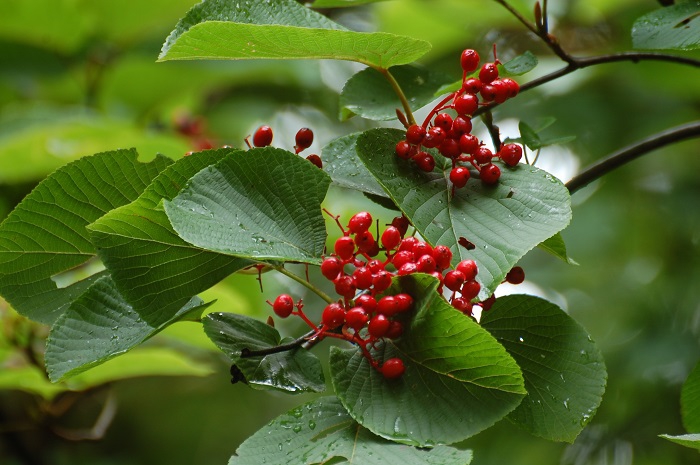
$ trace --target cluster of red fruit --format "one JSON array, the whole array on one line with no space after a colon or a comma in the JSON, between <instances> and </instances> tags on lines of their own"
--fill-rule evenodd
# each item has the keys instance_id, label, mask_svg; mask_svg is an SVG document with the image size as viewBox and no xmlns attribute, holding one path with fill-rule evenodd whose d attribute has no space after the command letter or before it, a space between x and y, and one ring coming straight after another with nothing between
<instances>
[{"instance_id":1,"label":"cluster of red fruit","mask_svg":"<svg viewBox=\"0 0 700 465\"><path fill-rule=\"evenodd\" d=\"M393 276L403 276L418 272L430 274L440 280L440 293L445 287L453 292L449 300L453 306L468 315L472 315L472 302L479 293L481 286L475 279L478 271L476 263L472 260L464 260L451 270L452 251L444 245L433 246L412 236L405 237L409 224L404 216L395 218L377 240L370 230L373 220L369 212L359 212L350 219L346 230L334 216L344 234L334 242L334 252L325 258L321 265L321 274L334 284L335 291L342 298L337 302L329 303L323 310L320 324L316 325L304 314L302 301L295 302L289 294L279 295L272 304L274 313L283 318L293 315L301 317L315 332L309 339L332 337L343 339L358 345L372 366L389 379L401 377L405 369L403 362L400 358L390 358L381 364L371 356L369 348L382 339L395 339L401 336L403 328L397 316L411 311L415 299L409 294L383 295L391 285ZM490 299L479 304L484 308L490 307Z\"/></svg>"},{"instance_id":2,"label":"cluster of red fruit","mask_svg":"<svg viewBox=\"0 0 700 465\"><path fill-rule=\"evenodd\" d=\"M499 79L498 59L482 65L478 73L478 77L467 77L479 67L480 58L476 50L468 49L461 54L461 64L463 71L462 85L460 89L450 94L438 103L427 116L422 125L414 124L407 128L406 139L396 143L396 153L399 158L414 161L421 170L431 172L435 167L435 158L424 149L437 149L440 154L452 161L452 167L449 177L454 187L460 188L465 186L471 175L468 166L470 165L480 173L480 179L486 184L495 184L501 176L500 168L492 162L493 158L499 158L508 166L516 166L522 157L522 147L512 143L502 145L496 154L472 134L472 116L478 108L481 101L485 103L495 102L501 103L517 95L520 89L518 83L509 78ZM453 116L445 110L450 110L457 114Z\"/></svg>"},{"instance_id":3,"label":"cluster of red fruit","mask_svg":"<svg viewBox=\"0 0 700 465\"><path fill-rule=\"evenodd\" d=\"M262 125L253 133L253 145L256 147L265 147L271 145L273 138L273 132L269 125ZM296 133L295 140L295 153L298 154L307 148L310 147L313 142L314 135L312 130L308 128L302 128ZM322 168L322 162L320 157L316 154L311 154L306 157L306 159L319 168ZM250 148L251 146L246 138L246 142Z\"/></svg>"}]
</instances>

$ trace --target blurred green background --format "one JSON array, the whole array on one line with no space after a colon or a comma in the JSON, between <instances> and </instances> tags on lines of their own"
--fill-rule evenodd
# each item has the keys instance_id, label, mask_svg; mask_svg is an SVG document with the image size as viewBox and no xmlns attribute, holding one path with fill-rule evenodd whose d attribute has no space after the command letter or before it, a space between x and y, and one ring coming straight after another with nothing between
<instances>
[{"instance_id":1,"label":"blurred green background","mask_svg":"<svg viewBox=\"0 0 700 465\"><path fill-rule=\"evenodd\" d=\"M317 137L310 151L317 152L333 138L373 126L356 118L339 124L338 92L359 66L345 62L267 61L229 62L155 62L166 35L193 4L192 0L2 0L0 18L0 218L5 215L38 182L56 168L79 157L118 148L136 147L145 161L159 152L177 159L189 150L226 144L239 148L259 124L270 124L276 133L273 145L292 150L296 130L311 126ZM529 464L679 465L699 462L698 453L658 438L657 434L684 434L679 411L680 387L700 355L700 145L697 139L670 146L616 171L573 196L574 220L563 234L571 255L581 266L569 266L537 250L522 260L529 280L515 291L539 293L563 307L590 332L604 353L609 375L607 391L597 415L572 446L536 439L505 421L462 444L475 450L474 465ZM150 358L141 373L154 370L172 376L140 377L111 382L108 368L89 379L51 387L31 359L40 352L48 329L25 322L4 305L0 306L0 457L1 464L224 464L245 438L276 416L311 397L273 394L229 384L228 365L194 323L178 323L133 352ZM578 137L571 144L544 149L537 164L566 181L580 169L618 149L662 130L700 118L700 70L675 64L644 62L610 64L589 68L522 95L496 110L495 119L505 136L517 137L518 120L534 126L545 117L557 118L546 135ZM484 0L396 0L349 9L322 10L334 19L355 30L378 30L427 39L434 47L421 63L459 78L458 53L469 46L487 57L495 42L502 62L528 50L539 56L540 66L518 81L525 82L563 65L496 2ZM630 50L633 20L659 6L655 0L550 1L550 25L566 50L582 56ZM211 310L240 312L265 318L269 312L264 302L284 289L302 296L303 290L286 279L264 274L262 295L254 276L232 276L203 296L218 299ZM386 220L394 216L356 194L333 189L326 202L336 215L367 208ZM512 4L529 17L534 1L513 0ZM289 322L282 332L298 335L303 328ZM139 359L126 360L139 375ZM322 357L328 352L325 345L314 350ZM90 435L101 440L77 440ZM698 53L677 53L698 58Z\"/></svg>"}]
</instances>

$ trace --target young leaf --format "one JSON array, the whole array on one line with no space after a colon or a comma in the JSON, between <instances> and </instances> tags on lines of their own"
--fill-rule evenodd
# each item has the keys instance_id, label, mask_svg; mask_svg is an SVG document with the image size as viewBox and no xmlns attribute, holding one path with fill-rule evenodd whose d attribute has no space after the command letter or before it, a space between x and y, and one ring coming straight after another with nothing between
<instances>
[{"instance_id":1,"label":"young leaf","mask_svg":"<svg viewBox=\"0 0 700 465\"><path fill-rule=\"evenodd\" d=\"M110 277L106 276L98 280L70 305L66 312L61 315L53 325L47 341L46 364L49 377L53 382L75 375L126 352L155 334L169 324L179 319L179 317L191 311L194 307L206 305L198 298L193 298L179 312L157 326L148 323L127 303L118 291Z\"/></svg>"},{"instance_id":2,"label":"young leaf","mask_svg":"<svg viewBox=\"0 0 700 465\"><path fill-rule=\"evenodd\" d=\"M527 73L535 68L538 64L538 60L536 56L528 51L500 65L499 66L499 77L519 76Z\"/></svg>"},{"instance_id":3,"label":"young leaf","mask_svg":"<svg viewBox=\"0 0 700 465\"><path fill-rule=\"evenodd\" d=\"M330 366L333 383L336 393L353 418L374 433L395 441L418 446L431 446L460 441L489 427L513 410L521 401L525 392L521 373L516 363L490 334L471 319L453 308L436 292L439 282L429 275L418 274L400 278L389 293L406 292L414 298L414 310L403 320L404 332L400 339L380 344L372 351L373 357L381 363L389 358L400 357L406 368L401 378L388 380L372 366L359 350L332 348Z\"/></svg>"},{"instance_id":4,"label":"young leaf","mask_svg":"<svg viewBox=\"0 0 700 465\"><path fill-rule=\"evenodd\" d=\"M345 120L355 115L368 119L382 121L393 120L397 118L396 109L401 107L401 103L386 78L375 69L368 68L354 75L345 85L340 96L341 120ZM389 70L400 86L408 100L413 112L433 101L435 91L444 84L449 81L449 77L430 70L412 65L396 66Z\"/></svg>"},{"instance_id":5,"label":"young leaf","mask_svg":"<svg viewBox=\"0 0 700 465\"><path fill-rule=\"evenodd\" d=\"M694 50L700 48L700 4L696 1L688 1L660 8L637 19L632 28L633 48L638 49L667 50Z\"/></svg>"},{"instance_id":6,"label":"young leaf","mask_svg":"<svg viewBox=\"0 0 700 465\"><path fill-rule=\"evenodd\" d=\"M83 264L95 256L96 252L85 227L112 209L130 202L138 196L158 173L172 162L161 155L148 164L137 162L138 155L135 150L118 150L83 158L59 169L39 184L15 209L0 226L0 291L18 312L31 319L48 324L53 323L72 301L105 273L99 273L64 287L58 287L52 278Z\"/></svg>"},{"instance_id":7,"label":"young leaf","mask_svg":"<svg viewBox=\"0 0 700 465\"><path fill-rule=\"evenodd\" d=\"M538 244L539 248L555 256L570 265L578 265L578 263L568 255L566 245L560 232L558 233Z\"/></svg>"},{"instance_id":8,"label":"young leaf","mask_svg":"<svg viewBox=\"0 0 700 465\"><path fill-rule=\"evenodd\" d=\"M691 448L700 450L700 434L690 434L673 436L664 434L659 436L672 442Z\"/></svg>"},{"instance_id":9,"label":"young leaf","mask_svg":"<svg viewBox=\"0 0 700 465\"><path fill-rule=\"evenodd\" d=\"M520 121L518 126L522 141L526 146L532 150L535 150L543 146L539 136L533 128L523 121Z\"/></svg>"},{"instance_id":10,"label":"young leaf","mask_svg":"<svg viewBox=\"0 0 700 465\"><path fill-rule=\"evenodd\" d=\"M198 173L172 201L164 201L165 211L175 231L186 241L203 249L230 255L258 260L274 260L319 263L325 244L326 235L321 206L331 179L322 171L301 157L277 148L265 147L230 156Z\"/></svg>"},{"instance_id":11,"label":"young leaf","mask_svg":"<svg viewBox=\"0 0 700 465\"><path fill-rule=\"evenodd\" d=\"M700 363L698 363L688 377L683 386L681 394L681 409L683 424L687 431L693 433L700 433Z\"/></svg>"},{"instance_id":12,"label":"young leaf","mask_svg":"<svg viewBox=\"0 0 700 465\"><path fill-rule=\"evenodd\" d=\"M454 255L453 263L466 259L474 259L479 266L478 279L484 287L493 290L524 254L568 225L571 217L570 198L568 191L560 181L542 170L523 164L513 168L501 167L502 174L497 185L488 186L475 179L469 181L464 189L457 189L453 198L449 176L450 164L441 162L433 173L423 173L412 164L399 159L394 152L395 144L405 136L401 130L374 129L362 134L356 143L359 157L386 192L423 236L432 244L442 244L450 247Z\"/></svg>"},{"instance_id":13,"label":"young leaf","mask_svg":"<svg viewBox=\"0 0 700 465\"><path fill-rule=\"evenodd\" d=\"M356 61L371 66L386 69L392 66L411 63L430 50L430 44L424 41L382 32L364 33L350 31L292 0L274 0L263 2L244 0L234 3L221 0L206 0L193 8L180 22L163 45L159 61L179 59L332 59Z\"/></svg>"},{"instance_id":14,"label":"young leaf","mask_svg":"<svg viewBox=\"0 0 700 465\"><path fill-rule=\"evenodd\" d=\"M531 433L549 440L572 442L592 417L600 404L606 383L607 375L602 356L594 343L583 328L558 307L540 298L524 295L510 295L497 299L490 311L483 313L480 324L501 343L522 369L528 395L523 401L507 418Z\"/></svg>"},{"instance_id":15,"label":"young leaf","mask_svg":"<svg viewBox=\"0 0 700 465\"><path fill-rule=\"evenodd\" d=\"M352 419L336 397L322 397L292 410L278 417L243 442L229 462L229 465L255 465L322 464L383 465L389 464L416 465L432 464L437 465L469 465L473 452L445 446L423 449L395 443L374 435Z\"/></svg>"},{"instance_id":16,"label":"young leaf","mask_svg":"<svg viewBox=\"0 0 700 465\"><path fill-rule=\"evenodd\" d=\"M162 172L135 201L112 211L88 226L90 237L97 248L100 257L111 274L116 286L129 303L139 312L140 316L151 324L158 325L167 320L189 301L193 296L209 288L231 273L251 264L248 260L208 251L195 247L181 239L173 229L160 203L163 199L172 200L191 177L206 167L219 161L230 154L241 152L230 149L222 149L199 152L182 158Z\"/></svg>"},{"instance_id":17,"label":"young leaf","mask_svg":"<svg viewBox=\"0 0 700 465\"><path fill-rule=\"evenodd\" d=\"M313 392L322 392L326 387L322 368L319 359L307 350L300 348L258 357L241 357L241 353L245 348L250 351L268 349L290 341L284 341L277 330L271 326L250 317L229 313L211 313L204 318L203 325L207 336L225 353L244 375L245 382L260 389L275 389L292 393Z\"/></svg>"}]
</instances>

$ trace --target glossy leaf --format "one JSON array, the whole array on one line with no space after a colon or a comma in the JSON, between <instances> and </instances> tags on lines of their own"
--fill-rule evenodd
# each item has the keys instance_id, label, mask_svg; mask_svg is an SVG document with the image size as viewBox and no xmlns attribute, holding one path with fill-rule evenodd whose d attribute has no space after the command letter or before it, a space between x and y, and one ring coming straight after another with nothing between
<instances>
[{"instance_id":1,"label":"glossy leaf","mask_svg":"<svg viewBox=\"0 0 700 465\"><path fill-rule=\"evenodd\" d=\"M231 313L211 313L204 318L203 323L206 334L231 360L240 370L245 378L245 382L260 389L275 389L292 393L313 392L322 392L326 387L322 368L319 360L307 350L302 348L256 357L240 357L245 349L253 351L267 349L286 343L275 328L256 319Z\"/></svg>"},{"instance_id":2,"label":"glossy leaf","mask_svg":"<svg viewBox=\"0 0 700 465\"><path fill-rule=\"evenodd\" d=\"M383 2L389 0L314 0L311 3L311 7L316 8L337 8L352 7L366 4Z\"/></svg>"},{"instance_id":3,"label":"glossy leaf","mask_svg":"<svg viewBox=\"0 0 700 465\"><path fill-rule=\"evenodd\" d=\"M166 212L175 231L186 241L198 247L220 253L259 260L274 260L319 263L325 244L326 235L321 206L331 179L321 170L302 158L284 150L266 147L227 157L215 165L206 168L193 177L173 200L164 202Z\"/></svg>"},{"instance_id":4,"label":"glossy leaf","mask_svg":"<svg viewBox=\"0 0 700 465\"><path fill-rule=\"evenodd\" d=\"M499 77L519 76L527 73L535 68L538 64L538 60L536 56L528 51L504 63L499 65Z\"/></svg>"},{"instance_id":5,"label":"glossy leaf","mask_svg":"<svg viewBox=\"0 0 700 465\"><path fill-rule=\"evenodd\" d=\"M190 178L203 169L229 155L242 152L229 149L222 149L199 152L182 158L161 173L136 200L110 212L89 226L90 236L120 292L138 312L140 317L156 326L168 320L195 295L209 288L230 274L252 263L248 260L208 251L195 247L181 239L173 229L161 205L161 201L173 199Z\"/></svg>"},{"instance_id":6,"label":"glossy leaf","mask_svg":"<svg viewBox=\"0 0 700 465\"><path fill-rule=\"evenodd\" d=\"M381 363L392 357L401 358L407 370L400 378L388 380L370 364L358 349L341 349L333 346L331 353L331 374L335 392L355 420L376 434L395 441L418 446L431 446L460 441L475 434L492 425L513 410L521 401L525 393L522 376L516 363L496 340L473 320L453 308L436 291L440 282L428 275L419 274L400 278L387 293L406 292L414 298L414 310L402 320L404 332L401 338L393 342L379 343L372 356Z\"/></svg>"},{"instance_id":7,"label":"glossy leaf","mask_svg":"<svg viewBox=\"0 0 700 465\"><path fill-rule=\"evenodd\" d=\"M689 375L683 386L681 393L681 409L683 424L687 431L693 433L700 433L700 363L698 363Z\"/></svg>"},{"instance_id":8,"label":"glossy leaf","mask_svg":"<svg viewBox=\"0 0 700 465\"><path fill-rule=\"evenodd\" d=\"M660 8L637 19L632 28L632 35L633 47L637 49L670 50L694 50L700 48L700 4L696 1L688 1Z\"/></svg>"},{"instance_id":9,"label":"glossy leaf","mask_svg":"<svg viewBox=\"0 0 700 465\"><path fill-rule=\"evenodd\" d=\"M664 434L659 436L661 437L675 443L691 448L700 450L700 434L690 434L673 436Z\"/></svg>"},{"instance_id":10,"label":"glossy leaf","mask_svg":"<svg viewBox=\"0 0 700 465\"><path fill-rule=\"evenodd\" d=\"M203 305L202 299L194 298L177 313L157 326L152 325L142 319L136 311L122 297L110 277L106 276L96 281L79 297L70 306L57 320L52 328L47 341L46 364L49 378L55 382L82 372L126 352L152 336L169 324L175 321L195 307Z\"/></svg>"},{"instance_id":11,"label":"glossy leaf","mask_svg":"<svg viewBox=\"0 0 700 465\"><path fill-rule=\"evenodd\" d=\"M350 60L385 69L397 65L411 63L429 51L431 45L424 41L382 32L364 33L349 31L339 25L291 0L274 0L267 2L241 1L236 3L219 0L208 0L193 8L180 22L165 42L158 60L189 59L326 59Z\"/></svg>"},{"instance_id":12,"label":"glossy leaf","mask_svg":"<svg viewBox=\"0 0 700 465\"><path fill-rule=\"evenodd\" d=\"M558 233L547 239L538 245L539 248L551 254L565 262L571 265L578 265L578 263L568 255L566 245L561 234Z\"/></svg>"},{"instance_id":13,"label":"glossy leaf","mask_svg":"<svg viewBox=\"0 0 700 465\"><path fill-rule=\"evenodd\" d=\"M490 311L482 314L481 325L493 335L516 361L522 370L528 395L508 418L531 433L549 440L572 442L590 420L600 404L606 383L607 374L601 353L585 330L562 310L555 305L537 297L524 295L511 295L498 298Z\"/></svg>"},{"instance_id":14,"label":"glossy leaf","mask_svg":"<svg viewBox=\"0 0 700 465\"><path fill-rule=\"evenodd\" d=\"M374 178L359 158L356 148L356 143L361 133L355 133L343 137L337 138L332 141L322 149L322 158L324 162L324 171L329 174L334 184L339 186L356 190L366 193L378 196L386 196L386 194L381 186Z\"/></svg>"},{"instance_id":15,"label":"glossy leaf","mask_svg":"<svg viewBox=\"0 0 700 465\"><path fill-rule=\"evenodd\" d=\"M229 465L280 465L297 464L301 465L327 463L339 464L372 465L400 464L407 465L468 465L471 461L473 453L469 450L461 450L446 446L438 446L427 449L421 449L392 442L374 435L354 421L348 414L336 397L323 397L291 410L274 420L243 442L229 462Z\"/></svg>"},{"instance_id":16,"label":"glossy leaf","mask_svg":"<svg viewBox=\"0 0 700 465\"><path fill-rule=\"evenodd\" d=\"M76 273L78 281L58 287L54 280L59 275L82 265L95 256L96 251L88 236L86 226L109 211L134 200L160 171L172 162L162 156L147 164L137 162L137 153L133 150L119 150L87 157L62 167L39 184L15 209L0 226L0 291L18 312L31 319L48 324L54 322L70 303L104 273L82 276Z\"/></svg>"},{"instance_id":17,"label":"glossy leaf","mask_svg":"<svg viewBox=\"0 0 700 465\"><path fill-rule=\"evenodd\" d=\"M465 188L457 189L453 198L451 184L448 179L451 165L438 155L438 166L433 173L423 173L411 163L398 159L393 151L396 143L404 137L403 131L382 129L364 132L356 143L359 157L386 192L423 236L432 244L442 244L452 248L454 264L465 259L474 259L479 266L478 282L492 291L524 254L568 225L571 217L570 195L561 182L546 172L524 164L511 169L500 164L502 176L495 186L484 185L477 179L470 180Z\"/></svg>"},{"instance_id":18,"label":"glossy leaf","mask_svg":"<svg viewBox=\"0 0 700 465\"><path fill-rule=\"evenodd\" d=\"M396 110L403 110L402 105L387 78L378 71L372 68L368 68L354 75L345 85L340 96L340 120L345 120L355 115L371 120L384 121L397 119ZM449 81L449 77L430 70L412 65L406 65L390 68L390 72L401 88L409 103L412 110L416 111L433 101L436 90Z\"/></svg>"}]
</instances>

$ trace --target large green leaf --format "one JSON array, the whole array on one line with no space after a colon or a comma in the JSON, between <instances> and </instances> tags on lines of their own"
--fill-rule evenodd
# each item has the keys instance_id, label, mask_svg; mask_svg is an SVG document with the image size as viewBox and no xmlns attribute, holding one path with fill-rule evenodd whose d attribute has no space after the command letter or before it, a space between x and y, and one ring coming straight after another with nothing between
<instances>
[{"instance_id":1,"label":"large green leaf","mask_svg":"<svg viewBox=\"0 0 700 465\"><path fill-rule=\"evenodd\" d=\"M261 260L297 261L307 263L319 263L325 244L326 234L321 205L331 180L326 174L304 159L284 150L266 147L227 157L217 164L204 169L192 178L181 192L171 201L164 202L166 212L175 231L186 241L204 249L240 257Z\"/></svg>"},{"instance_id":2,"label":"large green leaf","mask_svg":"<svg viewBox=\"0 0 700 465\"><path fill-rule=\"evenodd\" d=\"M333 346L331 354L331 375L336 393L355 420L376 434L398 442L419 446L431 446L459 441L475 434L492 425L513 410L521 401L525 393L522 375L516 363L499 343L473 320L453 308L436 292L439 282L431 276L419 274L401 278L387 293L406 292L414 298L415 312L405 318L403 336L396 341L377 344L377 348L372 351L374 358L382 362L393 357L400 357L407 369L400 379L386 380L357 349L342 350Z\"/></svg>"},{"instance_id":3,"label":"large green leaf","mask_svg":"<svg viewBox=\"0 0 700 465\"><path fill-rule=\"evenodd\" d=\"M660 8L637 19L632 27L632 38L634 48L639 49L671 50L692 50L700 48L700 1L687 1L670 6Z\"/></svg>"},{"instance_id":4,"label":"large green leaf","mask_svg":"<svg viewBox=\"0 0 700 465\"><path fill-rule=\"evenodd\" d=\"M262 389L275 389L293 393L312 392L323 392L326 387L322 368L318 358L305 349L296 349L258 357L241 357L241 353L244 349L253 350L262 350L277 346L288 341L284 341L276 329L256 319L231 313L210 313L203 319L205 333L221 350L225 352L242 373L247 383Z\"/></svg>"},{"instance_id":5,"label":"large green leaf","mask_svg":"<svg viewBox=\"0 0 700 465\"><path fill-rule=\"evenodd\" d=\"M147 164L137 162L136 150L119 150L83 158L58 170L43 181L22 201L0 226L0 291L19 313L38 321L50 324L65 310L72 300L86 290L101 273L59 288L53 278L83 264L96 255L85 226L111 210L134 200L160 171L172 162L162 156Z\"/></svg>"},{"instance_id":6,"label":"large green leaf","mask_svg":"<svg viewBox=\"0 0 700 465\"><path fill-rule=\"evenodd\" d=\"M196 308L204 305L200 298L194 298L177 313L168 320L156 326L149 324L123 299L109 275L96 281L82 295L78 297L53 325L47 341L46 364L49 377L54 382L75 375L124 353L149 338L169 324Z\"/></svg>"},{"instance_id":7,"label":"large green leaf","mask_svg":"<svg viewBox=\"0 0 700 465\"><path fill-rule=\"evenodd\" d=\"M602 356L594 343L583 328L557 306L537 297L524 295L511 295L497 299L491 310L482 314L481 325L493 335L516 361L522 370L528 395L508 418L534 435L551 440L572 442L592 417L600 404L606 383L607 375Z\"/></svg>"},{"instance_id":8,"label":"large green leaf","mask_svg":"<svg viewBox=\"0 0 700 465\"><path fill-rule=\"evenodd\" d=\"M162 172L135 201L110 212L89 226L91 238L120 292L145 320L154 325L159 325L170 318L195 295L209 288L230 274L250 264L248 260L203 250L182 240L172 228L160 202L173 199L190 178L201 170L231 154L241 152L230 149L220 149L201 152L182 158Z\"/></svg>"},{"instance_id":9,"label":"large green leaf","mask_svg":"<svg viewBox=\"0 0 700 465\"><path fill-rule=\"evenodd\" d=\"M382 465L393 464L414 465L467 465L471 462L472 454L470 450L461 450L446 446L439 446L427 449L421 449L392 442L374 435L354 421L336 397L323 397L296 408L277 418L243 442L229 462L229 465L296 465L327 464Z\"/></svg>"},{"instance_id":10,"label":"large green leaf","mask_svg":"<svg viewBox=\"0 0 700 465\"><path fill-rule=\"evenodd\" d=\"M158 60L187 59L332 59L356 61L375 67L387 69L392 66L411 63L430 50L430 43L408 37L379 32L363 33L350 31L292 0L274 0L263 2L246 0L234 3L221 0L206 0L194 8L180 21L163 46Z\"/></svg>"},{"instance_id":11,"label":"large green leaf","mask_svg":"<svg viewBox=\"0 0 700 465\"><path fill-rule=\"evenodd\" d=\"M681 406L682 418L685 429L689 432L694 433L700 433L700 363L698 363L688 377L682 388L681 397Z\"/></svg>"},{"instance_id":12,"label":"large green leaf","mask_svg":"<svg viewBox=\"0 0 700 465\"><path fill-rule=\"evenodd\" d=\"M358 157L356 149L356 143L361 133L354 133L333 140L322 149L322 155L324 171L330 175L333 183L339 186L361 191L370 194L380 196L387 196L379 183L377 182Z\"/></svg>"},{"instance_id":13,"label":"large green leaf","mask_svg":"<svg viewBox=\"0 0 700 465\"><path fill-rule=\"evenodd\" d=\"M510 169L501 165L502 174L497 185L488 187L476 179L469 181L465 188L457 189L453 198L449 174L451 165L438 155L438 166L433 173L423 173L412 164L398 158L394 153L396 143L405 137L405 132L397 130L375 129L362 133L356 145L359 157L374 177L422 235L432 244L441 244L450 247L454 255L454 262L473 258L479 266L478 281L492 291L525 253L567 226L571 218L570 197L568 191L560 181L546 172L525 164ZM465 248L460 243L474 245Z\"/></svg>"},{"instance_id":14,"label":"large green leaf","mask_svg":"<svg viewBox=\"0 0 700 465\"><path fill-rule=\"evenodd\" d=\"M664 434L659 436L661 437L675 443L691 448L700 450L700 434L690 434L673 436Z\"/></svg>"},{"instance_id":15,"label":"large green leaf","mask_svg":"<svg viewBox=\"0 0 700 465\"><path fill-rule=\"evenodd\" d=\"M382 73L372 68L368 68L354 75L345 85L340 96L340 114L341 120L346 120L354 115L373 120L383 121L397 119L396 109L401 109L402 105L389 82ZM448 76L420 67L412 65L404 65L391 68L390 72L398 83L406 97L412 110L416 111L434 100L434 94L439 88L450 80Z\"/></svg>"}]
</instances>

